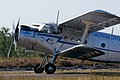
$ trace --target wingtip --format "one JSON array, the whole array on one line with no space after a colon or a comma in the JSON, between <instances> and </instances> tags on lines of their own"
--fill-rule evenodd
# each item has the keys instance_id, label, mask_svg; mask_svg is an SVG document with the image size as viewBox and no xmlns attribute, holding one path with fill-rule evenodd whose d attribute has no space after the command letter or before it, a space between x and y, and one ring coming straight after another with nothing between
<instances>
[{"instance_id":1,"label":"wingtip","mask_svg":"<svg viewBox=\"0 0 120 80\"><path fill-rule=\"evenodd\" d=\"M105 13L110 14L111 14L111 13L104 10L95 10L95 12ZM113 14L112 13L112 15L113 15Z\"/></svg>"}]
</instances>

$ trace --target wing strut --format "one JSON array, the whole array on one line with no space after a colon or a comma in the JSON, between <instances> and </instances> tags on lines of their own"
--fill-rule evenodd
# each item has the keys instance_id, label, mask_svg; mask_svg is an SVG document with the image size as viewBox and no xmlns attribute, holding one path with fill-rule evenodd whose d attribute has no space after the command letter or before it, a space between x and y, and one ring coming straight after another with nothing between
<instances>
[{"instance_id":1,"label":"wing strut","mask_svg":"<svg viewBox=\"0 0 120 80\"><path fill-rule=\"evenodd\" d=\"M81 40L81 44L84 44L89 32L89 29L92 27L90 26L94 24L95 23L88 21L81 21L83 22L87 25L86 26Z\"/></svg>"}]
</instances>

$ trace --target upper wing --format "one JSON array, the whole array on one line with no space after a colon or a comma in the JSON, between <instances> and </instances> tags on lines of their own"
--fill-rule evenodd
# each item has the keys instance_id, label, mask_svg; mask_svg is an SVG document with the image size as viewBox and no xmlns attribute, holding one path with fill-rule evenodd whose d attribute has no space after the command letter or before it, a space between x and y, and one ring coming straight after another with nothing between
<instances>
[{"instance_id":1,"label":"upper wing","mask_svg":"<svg viewBox=\"0 0 120 80\"><path fill-rule=\"evenodd\" d=\"M72 47L63 51L61 51L61 56L73 58L83 59L84 60L98 56L105 54L105 53L96 49L83 45L78 45L73 47Z\"/></svg>"},{"instance_id":2,"label":"upper wing","mask_svg":"<svg viewBox=\"0 0 120 80\"><path fill-rule=\"evenodd\" d=\"M94 10L96 11L92 11L81 16L79 16L75 18L60 24L60 27L68 28L74 30L78 30L82 32L84 32L85 28L88 23L93 23L89 26L91 26L89 30L89 32L93 32L103 29L107 27L109 27L116 24L120 23L120 17L117 16L102 10Z\"/></svg>"}]
</instances>

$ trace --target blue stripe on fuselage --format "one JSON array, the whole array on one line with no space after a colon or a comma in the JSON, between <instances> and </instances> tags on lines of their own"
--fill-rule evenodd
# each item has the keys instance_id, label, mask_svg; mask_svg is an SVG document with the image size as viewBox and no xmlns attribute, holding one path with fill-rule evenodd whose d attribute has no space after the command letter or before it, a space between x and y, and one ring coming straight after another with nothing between
<instances>
[{"instance_id":1,"label":"blue stripe on fuselage","mask_svg":"<svg viewBox=\"0 0 120 80\"><path fill-rule=\"evenodd\" d=\"M80 45L78 44L73 43L62 41L60 40L64 37L55 36L46 34L40 34L40 33L37 35L45 36L49 37L58 38L57 42L62 43L73 45ZM102 48L94 47L94 48L98 50L98 49L101 50L114 52L120 53L120 51L111 50Z\"/></svg>"},{"instance_id":2,"label":"blue stripe on fuselage","mask_svg":"<svg viewBox=\"0 0 120 80\"><path fill-rule=\"evenodd\" d=\"M39 35L48 37L57 38L58 39L57 42L66 44L75 45L80 45L78 44L69 42L63 41L61 41L63 37L62 37L51 35L40 33L36 34Z\"/></svg>"},{"instance_id":3,"label":"blue stripe on fuselage","mask_svg":"<svg viewBox=\"0 0 120 80\"><path fill-rule=\"evenodd\" d=\"M49 37L58 38L57 42L66 44L75 45L80 45L78 44L73 43L62 41L60 40L64 37L55 36L46 34L41 34L39 33L38 35L46 36ZM120 53L120 51L111 50L102 48L94 47L94 48L98 50L98 49L101 50L114 52Z\"/></svg>"}]
</instances>

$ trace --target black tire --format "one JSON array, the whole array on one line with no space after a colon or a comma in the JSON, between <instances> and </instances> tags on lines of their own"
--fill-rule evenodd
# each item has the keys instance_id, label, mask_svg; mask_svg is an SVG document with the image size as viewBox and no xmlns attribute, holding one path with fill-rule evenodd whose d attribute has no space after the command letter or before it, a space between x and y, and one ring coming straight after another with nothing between
<instances>
[{"instance_id":1,"label":"black tire","mask_svg":"<svg viewBox=\"0 0 120 80\"><path fill-rule=\"evenodd\" d=\"M48 74L54 74L54 73L56 70L56 66L53 64L50 63L46 64L45 68L45 72Z\"/></svg>"},{"instance_id":2,"label":"black tire","mask_svg":"<svg viewBox=\"0 0 120 80\"><path fill-rule=\"evenodd\" d=\"M40 68L40 64L37 64L36 66L35 64L34 71L37 75L38 74L43 73L44 69L45 68Z\"/></svg>"}]
</instances>

